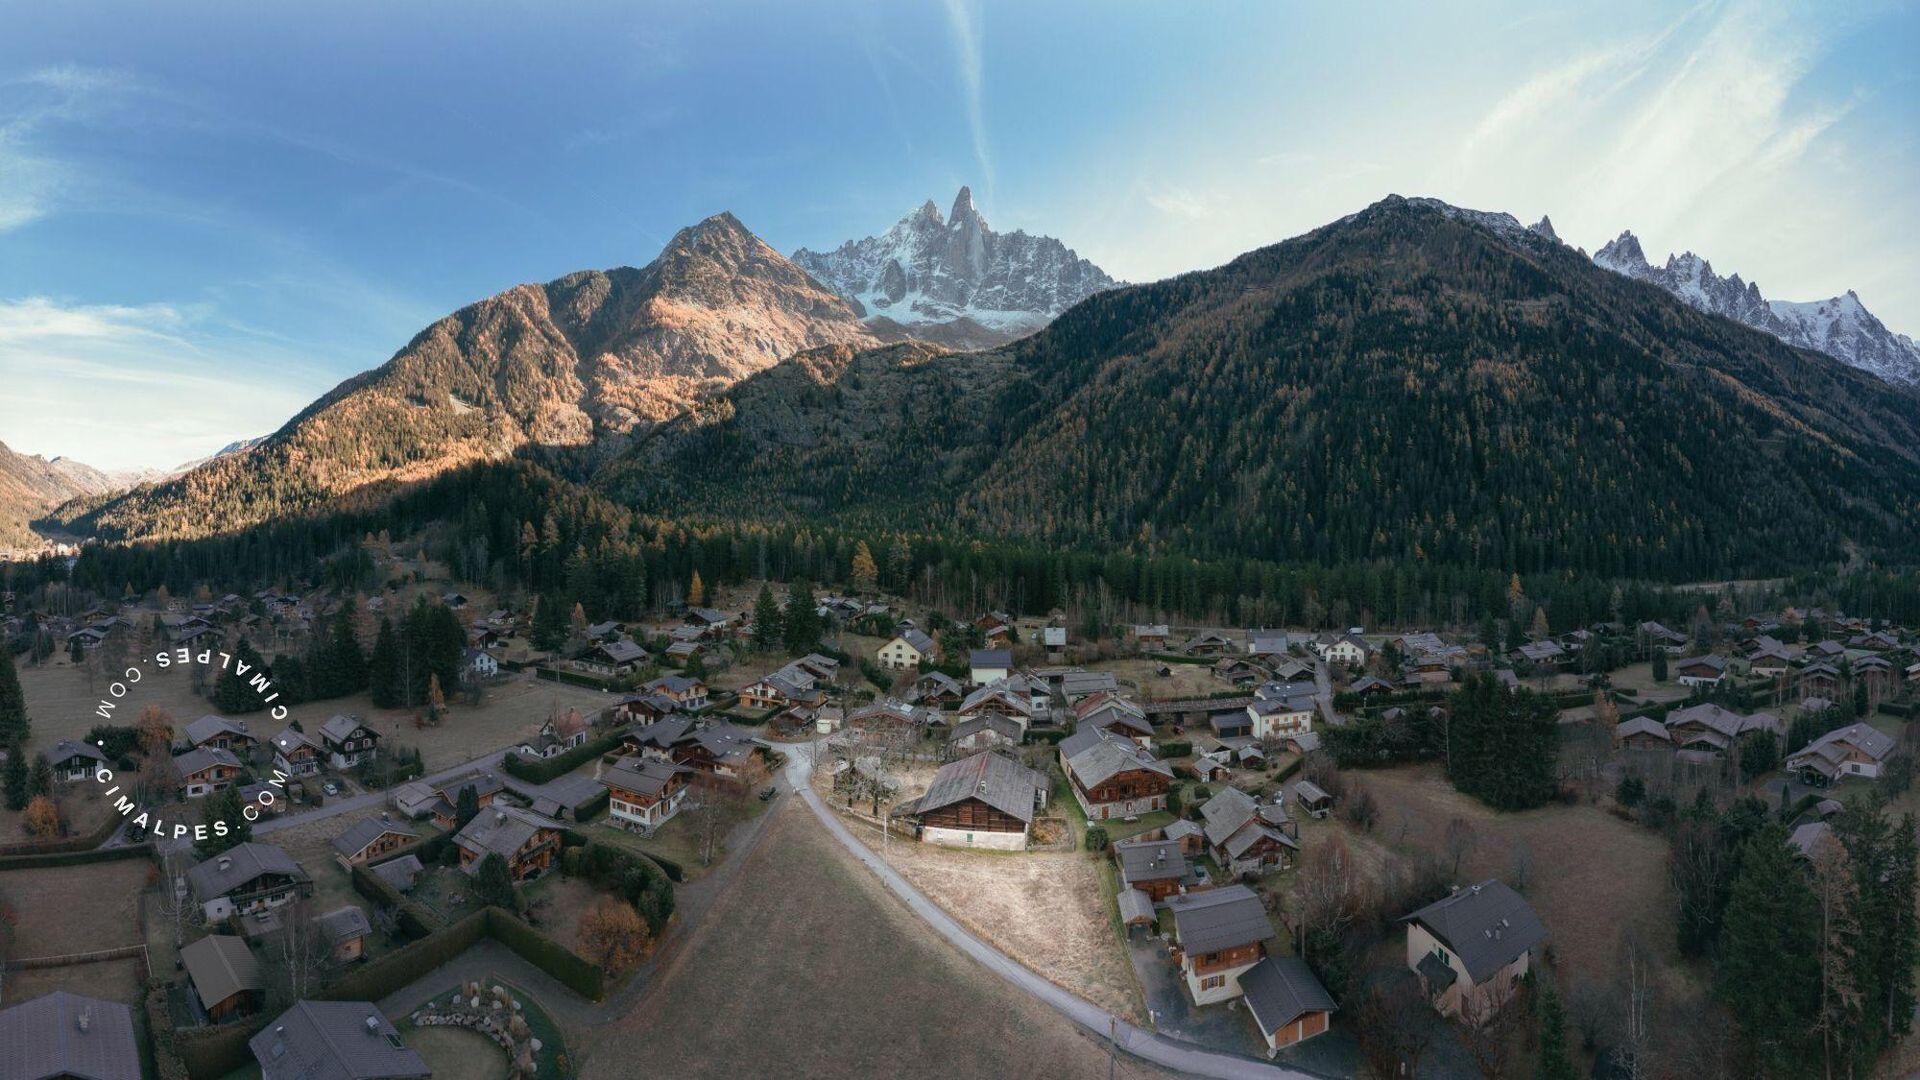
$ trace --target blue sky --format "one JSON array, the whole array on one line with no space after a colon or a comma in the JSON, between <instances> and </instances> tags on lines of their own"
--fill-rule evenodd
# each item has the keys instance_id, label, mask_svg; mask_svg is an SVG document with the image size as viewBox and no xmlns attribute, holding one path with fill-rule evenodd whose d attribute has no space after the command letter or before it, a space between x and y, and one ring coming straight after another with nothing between
<instances>
[{"instance_id":1,"label":"blue sky","mask_svg":"<svg viewBox=\"0 0 1920 1080\"><path fill-rule=\"evenodd\" d=\"M1117 276L1138 281L1209 265L1313 227L1395 191L1554 220L1563 238L1591 249L1631 226L1654 259L1689 248L1784 299L1818 299L1851 287L1894 329L1920 335L1920 12L1915 5L1609 4L1600 12L1530 3L1451 5L825 2L801 4L77 4L10 7L0 39L0 442L111 467L166 466L270 430L338 380L381 362L436 316L518 282L651 259L675 229L726 208L784 252L877 232L930 196L944 206L963 182L993 225L1055 234Z\"/></svg>"}]
</instances>

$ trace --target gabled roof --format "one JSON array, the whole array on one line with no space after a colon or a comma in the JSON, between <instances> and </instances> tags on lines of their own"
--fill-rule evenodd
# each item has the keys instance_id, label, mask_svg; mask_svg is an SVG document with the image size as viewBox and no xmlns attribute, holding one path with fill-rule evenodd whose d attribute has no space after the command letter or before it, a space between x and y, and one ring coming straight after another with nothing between
<instances>
[{"instance_id":1,"label":"gabled roof","mask_svg":"<svg viewBox=\"0 0 1920 1080\"><path fill-rule=\"evenodd\" d=\"M1845 757L1845 747L1853 747L1876 762L1882 760L1894 750L1895 742L1892 737L1868 724L1855 723L1826 733L1792 756L1795 760L1807 755L1821 755L1835 761Z\"/></svg>"},{"instance_id":2,"label":"gabled roof","mask_svg":"<svg viewBox=\"0 0 1920 1080\"><path fill-rule=\"evenodd\" d=\"M322 725L320 733L325 741L333 743L342 742L351 737L357 729L365 727L365 721L357 715L345 713L335 713ZM377 733L368 728L368 732L377 737Z\"/></svg>"},{"instance_id":3,"label":"gabled roof","mask_svg":"<svg viewBox=\"0 0 1920 1080\"><path fill-rule=\"evenodd\" d=\"M401 1044L397 1031L375 1006L366 1002L299 1001L250 1040L248 1045L261 1065L263 1080L389 1080L430 1077L431 1069L417 1052Z\"/></svg>"},{"instance_id":4,"label":"gabled roof","mask_svg":"<svg viewBox=\"0 0 1920 1080\"><path fill-rule=\"evenodd\" d=\"M106 755L97 747L88 743L69 740L61 740L55 744L48 756L51 763L60 764L77 757L101 763L106 763Z\"/></svg>"},{"instance_id":5,"label":"gabled roof","mask_svg":"<svg viewBox=\"0 0 1920 1080\"><path fill-rule=\"evenodd\" d=\"M285 850L275 845L252 842L245 842L201 862L188 871L187 877L195 897L203 903L222 896L264 875L279 874L306 881L308 875Z\"/></svg>"},{"instance_id":6,"label":"gabled roof","mask_svg":"<svg viewBox=\"0 0 1920 1080\"><path fill-rule=\"evenodd\" d=\"M481 861L489 854L498 854L509 861L542 830L565 831L563 823L520 807L495 805L481 812L456 834L454 843L477 857L467 868L472 873L477 873Z\"/></svg>"},{"instance_id":7,"label":"gabled roof","mask_svg":"<svg viewBox=\"0 0 1920 1080\"><path fill-rule=\"evenodd\" d=\"M649 655L645 649L630 640L618 639L600 644L594 651L604 656L613 663L631 663L645 660Z\"/></svg>"},{"instance_id":8,"label":"gabled roof","mask_svg":"<svg viewBox=\"0 0 1920 1080\"><path fill-rule=\"evenodd\" d=\"M209 714L191 722L185 727L185 734L189 743L196 745L224 734L251 738L244 721L232 720L221 716Z\"/></svg>"},{"instance_id":9,"label":"gabled roof","mask_svg":"<svg viewBox=\"0 0 1920 1080\"><path fill-rule=\"evenodd\" d=\"M261 990L265 985L260 964L244 940L238 936L214 934L182 947L179 955L202 1003L209 1007L224 1001L238 993Z\"/></svg>"},{"instance_id":10,"label":"gabled roof","mask_svg":"<svg viewBox=\"0 0 1920 1080\"><path fill-rule=\"evenodd\" d=\"M356 905L347 905L317 917L316 924L331 945L370 934L372 929L370 922L364 910Z\"/></svg>"},{"instance_id":11,"label":"gabled roof","mask_svg":"<svg viewBox=\"0 0 1920 1080\"><path fill-rule=\"evenodd\" d=\"M391 821L375 817L360 820L332 840L332 848L340 855L350 857L356 855L385 834L394 833L412 839L419 835L413 830Z\"/></svg>"},{"instance_id":12,"label":"gabled roof","mask_svg":"<svg viewBox=\"0 0 1920 1080\"><path fill-rule=\"evenodd\" d=\"M634 793L657 797L662 794L673 777L677 775L691 775L696 771L688 767L673 764L654 758L626 757L621 759L598 778L598 783L610 789L616 788Z\"/></svg>"},{"instance_id":13,"label":"gabled roof","mask_svg":"<svg viewBox=\"0 0 1920 1080\"><path fill-rule=\"evenodd\" d=\"M241 760L230 751L219 748L196 748L173 758L173 764L180 776L187 777L217 766L224 766L236 769L242 768Z\"/></svg>"},{"instance_id":14,"label":"gabled roof","mask_svg":"<svg viewBox=\"0 0 1920 1080\"><path fill-rule=\"evenodd\" d=\"M1012 665L1012 654L1010 650L1002 649L980 649L971 651L969 655L969 666L973 668L986 669L1009 669Z\"/></svg>"},{"instance_id":15,"label":"gabled roof","mask_svg":"<svg viewBox=\"0 0 1920 1080\"><path fill-rule=\"evenodd\" d=\"M1032 823L1037 792L1045 791L1046 783L1038 773L997 753L987 752L969 756L943 766L935 775L926 792L912 804L907 813L922 814L974 798L1023 822Z\"/></svg>"},{"instance_id":16,"label":"gabled roof","mask_svg":"<svg viewBox=\"0 0 1920 1080\"><path fill-rule=\"evenodd\" d=\"M1094 737L1092 742L1080 744L1070 752L1067 745L1072 739L1062 741L1061 746L1068 768L1085 789L1091 789L1110 778L1123 772L1138 770L1154 773L1171 778L1174 772L1169 764L1153 757L1151 753L1129 739L1114 734L1111 729L1096 728L1086 732Z\"/></svg>"},{"instance_id":17,"label":"gabled roof","mask_svg":"<svg viewBox=\"0 0 1920 1080\"><path fill-rule=\"evenodd\" d=\"M317 751L323 748L318 742L304 733L289 727L271 738L271 742L278 752L289 757L302 748L309 748Z\"/></svg>"},{"instance_id":18,"label":"gabled roof","mask_svg":"<svg viewBox=\"0 0 1920 1080\"><path fill-rule=\"evenodd\" d=\"M1129 885L1150 881L1183 878L1187 871L1186 861L1178 840L1130 840L1114 843L1113 848L1120 863L1122 880Z\"/></svg>"},{"instance_id":19,"label":"gabled roof","mask_svg":"<svg viewBox=\"0 0 1920 1080\"><path fill-rule=\"evenodd\" d=\"M69 1076L89 1080L142 1080L141 1055L130 1008L124 1004L58 991L0 1010L0 1080L41 1080Z\"/></svg>"},{"instance_id":20,"label":"gabled roof","mask_svg":"<svg viewBox=\"0 0 1920 1080\"><path fill-rule=\"evenodd\" d=\"M1402 922L1417 922L1461 959L1475 985L1482 982L1545 939L1545 928L1525 900L1501 881L1490 879L1457 891L1402 918Z\"/></svg>"},{"instance_id":21,"label":"gabled roof","mask_svg":"<svg viewBox=\"0 0 1920 1080\"><path fill-rule=\"evenodd\" d=\"M1671 736L1666 726L1646 716L1638 716L1616 724L1615 738L1621 740L1637 735L1648 735L1663 741L1671 742Z\"/></svg>"},{"instance_id":22,"label":"gabled roof","mask_svg":"<svg viewBox=\"0 0 1920 1080\"><path fill-rule=\"evenodd\" d=\"M1241 945L1263 942L1274 936L1274 931L1260 898L1245 885L1233 884L1221 888L1169 897L1168 904L1174 915L1176 940L1188 955L1210 953Z\"/></svg>"},{"instance_id":23,"label":"gabled roof","mask_svg":"<svg viewBox=\"0 0 1920 1080\"><path fill-rule=\"evenodd\" d=\"M900 632L895 639L903 641L917 652L923 655L930 655L935 649L935 644L932 638L922 631L910 628Z\"/></svg>"},{"instance_id":24,"label":"gabled roof","mask_svg":"<svg viewBox=\"0 0 1920 1080\"><path fill-rule=\"evenodd\" d=\"M1272 955L1266 957L1240 976L1239 983L1248 1007L1265 1033L1271 1035L1308 1012L1333 1012L1338 1006L1301 957Z\"/></svg>"}]
</instances>

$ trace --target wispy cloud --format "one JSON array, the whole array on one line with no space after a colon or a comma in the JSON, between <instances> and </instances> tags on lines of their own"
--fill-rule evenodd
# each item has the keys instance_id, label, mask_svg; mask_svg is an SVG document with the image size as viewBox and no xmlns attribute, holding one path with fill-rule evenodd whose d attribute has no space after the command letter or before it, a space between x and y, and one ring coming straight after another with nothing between
<instances>
[{"instance_id":1,"label":"wispy cloud","mask_svg":"<svg viewBox=\"0 0 1920 1080\"><path fill-rule=\"evenodd\" d=\"M985 188L990 194L994 184L994 173L985 118L983 65L979 10L966 0L946 0L946 10L956 52L958 72L965 98L965 106L976 162L982 173Z\"/></svg>"},{"instance_id":2,"label":"wispy cloud","mask_svg":"<svg viewBox=\"0 0 1920 1080\"><path fill-rule=\"evenodd\" d=\"M0 81L0 233L39 220L55 210L61 199L81 187L81 179L70 165L45 145L47 138L64 126L89 122L115 107L134 85L132 77L123 72L70 65L57 65L40 68Z\"/></svg>"},{"instance_id":3,"label":"wispy cloud","mask_svg":"<svg viewBox=\"0 0 1920 1080\"><path fill-rule=\"evenodd\" d=\"M7 387L3 440L22 451L67 455L104 468L165 467L205 455L238 438L271 431L326 386L327 377L301 370L294 355L229 333L206 312L162 304L132 306L71 304L47 297L0 301L0 383Z\"/></svg>"}]
</instances>

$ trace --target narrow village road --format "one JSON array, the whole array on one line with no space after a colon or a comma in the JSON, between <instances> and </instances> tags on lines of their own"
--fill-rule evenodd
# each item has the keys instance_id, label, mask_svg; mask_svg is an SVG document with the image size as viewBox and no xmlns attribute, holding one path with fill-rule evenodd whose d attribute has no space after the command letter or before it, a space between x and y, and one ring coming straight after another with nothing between
<instances>
[{"instance_id":1,"label":"narrow village road","mask_svg":"<svg viewBox=\"0 0 1920 1080\"><path fill-rule=\"evenodd\" d=\"M1336 726L1341 722L1333 707L1333 698L1334 694L1332 681L1326 661L1316 655L1314 661L1315 679L1317 690L1316 699L1323 722L1328 726Z\"/></svg>"},{"instance_id":2,"label":"narrow village road","mask_svg":"<svg viewBox=\"0 0 1920 1080\"><path fill-rule=\"evenodd\" d=\"M968 956L1098 1036L1112 1039L1121 1049L1151 1063L1186 1074L1223 1080L1323 1080L1314 1074L1203 1048L1144 1030L1083 999L1035 973L966 930L854 836L819 799L810 782L816 744L794 745L785 772L786 780L829 832L925 922Z\"/></svg>"}]
</instances>

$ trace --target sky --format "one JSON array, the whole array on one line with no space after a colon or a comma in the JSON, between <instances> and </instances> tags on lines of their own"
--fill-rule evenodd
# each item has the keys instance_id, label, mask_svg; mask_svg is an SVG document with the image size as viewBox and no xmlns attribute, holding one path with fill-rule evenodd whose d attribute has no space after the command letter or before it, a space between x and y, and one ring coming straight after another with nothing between
<instances>
[{"instance_id":1,"label":"sky","mask_svg":"<svg viewBox=\"0 0 1920 1080\"><path fill-rule=\"evenodd\" d=\"M1553 221L1561 237L1590 251L1630 227L1653 260L1691 249L1780 299L1820 299L1851 288L1895 331L1920 332L1920 5L1773 3L1447 4L916 2L701 3L103 3L9 6L0 40L0 442L113 469L168 467L272 430L343 378L381 363L438 316L517 283L651 260L677 229L727 209L780 250L828 247L882 230L930 197L944 208L964 183L992 226L1055 235L1117 277L1140 282L1210 265L1323 224L1395 192Z\"/></svg>"}]
</instances>

